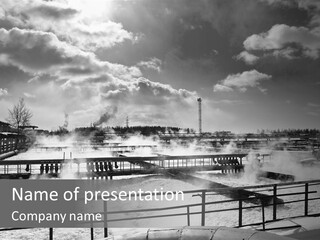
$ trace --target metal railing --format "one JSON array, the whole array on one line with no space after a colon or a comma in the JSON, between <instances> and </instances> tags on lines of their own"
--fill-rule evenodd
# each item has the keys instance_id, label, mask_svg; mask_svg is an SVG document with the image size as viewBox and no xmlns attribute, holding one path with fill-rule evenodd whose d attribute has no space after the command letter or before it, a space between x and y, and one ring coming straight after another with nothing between
<instances>
[{"instance_id":1,"label":"metal railing","mask_svg":"<svg viewBox=\"0 0 320 240\"><path fill-rule=\"evenodd\" d=\"M314 201L320 200L320 195L315 186L320 186L320 180L312 180L308 181L302 181L296 182L261 185L233 188L233 190L242 189L250 189L254 192L266 192L271 194L273 202L266 202L263 197L258 197L254 196L246 198L238 197L240 198L215 201L207 201L208 196L220 195L214 192L218 190L208 189L203 189L188 191L184 191L184 194L189 194L193 197L201 197L200 202L191 204L185 204L166 207L151 208L127 210L123 211L107 211L106 202L103 200L104 211L100 213L105 215L104 224L104 237L108 237L108 224L115 222L123 222L134 221L137 225L137 220L156 219L164 218L171 219L175 217L185 217L186 225L191 226L193 221L197 219L191 216L200 216L200 225L205 227L207 218L209 214L222 213L233 211L237 211L237 224L232 225L236 228L250 226L262 226L261 230L272 230L276 228L270 229L266 228L266 223L278 221L291 217L316 216L320 216L320 209L315 207L318 211L310 211L310 204ZM302 213L291 212L289 216L279 218L278 214L282 206L301 202ZM243 215L245 210L257 209L261 211L261 221L255 222L248 222L244 223ZM113 216L121 215L123 214L134 214L134 217L110 218ZM220 205L219 209L210 210L207 206ZM53 229L49 228L49 239L53 239ZM272 212L271 219L266 219L266 211ZM280 197L283 198L290 198L280 202L275 200ZM234 203L234 206L225 208L223 206L230 203ZM257 199L258 204L248 203L253 199ZM93 239L95 229L91 228L91 239ZM17 230L19 229L0 229L0 231ZM171 214L163 214L164 211L171 211ZM223 190L219 188L219 193ZM180 209L180 213L175 211ZM148 213L148 215L143 215L143 213ZM186 211L181 212L182 208ZM150 214L153 212L157 214Z\"/></svg>"},{"instance_id":2,"label":"metal railing","mask_svg":"<svg viewBox=\"0 0 320 240\"><path fill-rule=\"evenodd\" d=\"M263 197L259 196L259 197L254 196L245 198L240 198L216 201L206 201L207 196L212 195L218 195L217 193L213 193L218 189L207 189L188 191L184 191L184 194L190 194L201 197L201 203L180 205L167 207L143 209L139 209L124 211L109 211L105 214L112 215L121 214L125 213L154 212L158 213L162 211L173 210L185 208L186 209L185 213L162 214L128 218L108 219L108 222L112 222L145 219L182 216L186 216L186 222L190 224L190 215L200 215L201 221L201 226L205 226L206 220L206 216L211 213L225 212L230 211L238 211L238 223L235 227L242 227L262 224L271 221L275 221L284 219L277 216L277 212L280 205L303 202L303 212L300 214L287 216L290 217L296 217L316 215L320 214L320 208L318 213L309 213L309 204L311 201L320 200L320 195L313 197L310 196L319 192L315 190L312 191L308 189L312 186L320 185L320 180L313 180L311 181L303 181L291 183L283 183L232 188L234 190L238 190L251 189L252 192L271 192L273 201L266 201L265 198L270 200L270 196ZM258 222L243 224L243 211L247 209L261 209L262 222ZM227 208L220 208L216 210L208 210L206 206L215 205L222 205L226 203L237 203L237 207ZM271 220L266 220L264 214L265 211L269 206L273 216ZM290 197L303 196L303 199L290 199L279 202L276 198L282 197L280 198ZM303 188L303 191L299 191L283 193L278 192L295 188ZM195 207L200 207L202 210L192 211L190 210ZM253 204L251 200L255 199L261 204ZM244 206L244 203L250 203L252 205ZM224 189L219 189L220 194ZM230 189L226 189L228 192Z\"/></svg>"}]
</instances>

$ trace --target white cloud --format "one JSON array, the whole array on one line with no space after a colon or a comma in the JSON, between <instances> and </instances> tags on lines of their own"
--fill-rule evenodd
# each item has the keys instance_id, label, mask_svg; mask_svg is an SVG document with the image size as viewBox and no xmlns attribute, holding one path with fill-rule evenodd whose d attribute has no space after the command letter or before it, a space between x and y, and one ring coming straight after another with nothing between
<instances>
[{"instance_id":1,"label":"white cloud","mask_svg":"<svg viewBox=\"0 0 320 240\"><path fill-rule=\"evenodd\" d=\"M315 59L319 57L320 43L320 32L304 27L300 27L290 26L283 24L278 24L273 26L270 30L264 33L256 34L249 36L244 42L244 47L247 51L254 50L258 50L265 51L272 50L270 51L285 49L287 48L289 44L295 44L301 47L304 55L311 58ZM282 56L292 56L290 55L282 54Z\"/></svg>"},{"instance_id":2,"label":"white cloud","mask_svg":"<svg viewBox=\"0 0 320 240\"><path fill-rule=\"evenodd\" d=\"M246 63L250 65L252 65L256 63L259 59L260 58L246 51L242 51L241 53L236 56L235 57L236 60L242 60Z\"/></svg>"},{"instance_id":3,"label":"white cloud","mask_svg":"<svg viewBox=\"0 0 320 240\"><path fill-rule=\"evenodd\" d=\"M107 22L92 22L89 24L78 24L77 28L72 29L72 30L68 35L69 39L75 44L79 46L81 49L94 51L100 48L109 48L117 44L122 42L127 39L134 41L135 38L133 34L123 29L122 24L109 21ZM63 33L59 32L58 35L63 35Z\"/></svg>"},{"instance_id":4,"label":"white cloud","mask_svg":"<svg viewBox=\"0 0 320 240\"><path fill-rule=\"evenodd\" d=\"M213 86L215 87L214 88L213 91L216 92L231 92L234 90L230 87L226 86L222 84L217 84Z\"/></svg>"},{"instance_id":5,"label":"white cloud","mask_svg":"<svg viewBox=\"0 0 320 240\"><path fill-rule=\"evenodd\" d=\"M286 58L291 60L292 59L296 59L297 57L297 50L296 50L292 48L288 47L283 49L278 50L274 50L272 53L273 56L277 57L281 57Z\"/></svg>"},{"instance_id":6,"label":"white cloud","mask_svg":"<svg viewBox=\"0 0 320 240\"><path fill-rule=\"evenodd\" d=\"M53 33L15 28L8 30L2 28L0 31L0 49L2 57L2 64L18 66L22 70L27 72L34 73L49 72L55 70L73 66L76 67L88 67L97 68L99 64L94 55L93 54L82 51L76 47L61 41Z\"/></svg>"},{"instance_id":7,"label":"white cloud","mask_svg":"<svg viewBox=\"0 0 320 240\"><path fill-rule=\"evenodd\" d=\"M171 102L178 102L182 104L188 104L196 100L197 94L184 89L175 89L169 85L151 81L142 77L133 78L130 82L126 81L122 81L110 75L109 76L105 75L98 78L99 80L95 82L89 79L81 82L78 81L68 82L63 85L64 91L79 91L79 96L86 96L88 99L88 94L85 95L83 91L90 91L89 98L96 96L100 97L102 101L111 103L127 102L130 104L137 104L140 106L153 104L151 105L158 106L168 104Z\"/></svg>"},{"instance_id":8,"label":"white cloud","mask_svg":"<svg viewBox=\"0 0 320 240\"><path fill-rule=\"evenodd\" d=\"M299 8L311 11L316 11L320 9L320 2L317 0L260 0L261 2L265 2L271 5L282 5L290 7L299 7Z\"/></svg>"},{"instance_id":9,"label":"white cloud","mask_svg":"<svg viewBox=\"0 0 320 240\"><path fill-rule=\"evenodd\" d=\"M119 23L114 22L108 19L97 19L95 12L89 17L85 14L88 9L82 8L75 8L81 4L70 5L71 1L51 2L39 0L5 0L0 3L3 13L0 13L0 19L5 20L11 23L13 27L25 28L43 31L52 32L59 38L78 46L83 50L94 51L100 48L109 48L126 40L129 40L135 42L137 37L122 28L124 27ZM92 8L92 5L98 4L96 2L86 1L88 4L82 7ZM101 1L99 6L104 6L108 1Z\"/></svg>"},{"instance_id":10,"label":"white cloud","mask_svg":"<svg viewBox=\"0 0 320 240\"><path fill-rule=\"evenodd\" d=\"M247 71L240 73L228 75L227 77L214 86L214 90L215 92L222 91L231 91L235 90L235 89L240 91L243 92L247 91L248 86L253 88L256 87L262 92L265 93L266 89L260 87L260 82L269 79L273 76L262 73L261 73L255 70L250 70L252 71Z\"/></svg>"},{"instance_id":11,"label":"white cloud","mask_svg":"<svg viewBox=\"0 0 320 240\"><path fill-rule=\"evenodd\" d=\"M49 110L56 112L68 112L71 120L74 113L89 113L84 115L77 114L73 121L79 125L96 120L101 112L109 106L119 106L118 114L133 114L138 110L149 116L153 116L161 111L159 116L163 116L162 123L172 124L175 120L185 121L180 115L188 114L196 102L197 93L183 89L176 89L169 85L151 81L143 77L143 69L161 70L161 60L153 57L148 61L138 63L135 67L100 60L94 51L101 47L107 48L127 40L136 40L134 34L125 30L122 25L107 19L100 22L98 17L93 16L94 20L89 20L90 15L83 14L82 9L76 8L64 1L58 3L36 0L13 0L0 3L0 19L11 23L10 27L0 29L0 65L14 66L26 73L26 89L19 88L19 92L24 94L27 99L37 97L41 101L30 101L35 112L45 112ZM8 94L7 89L0 89L1 97ZM52 114L41 114L41 117L52 116ZM32 84L32 94L28 93ZM176 116L171 115L177 110ZM146 119L146 124L152 119ZM46 121L51 123L52 119Z\"/></svg>"},{"instance_id":12,"label":"white cloud","mask_svg":"<svg viewBox=\"0 0 320 240\"><path fill-rule=\"evenodd\" d=\"M142 61L137 64L137 66L142 68L145 69L150 69L154 70L158 72L162 71L161 70L162 61L160 59L156 58L152 58L148 61Z\"/></svg>"},{"instance_id":13,"label":"white cloud","mask_svg":"<svg viewBox=\"0 0 320 240\"><path fill-rule=\"evenodd\" d=\"M36 98L36 96L32 94L26 92L24 93L23 93L26 98Z\"/></svg>"},{"instance_id":14,"label":"white cloud","mask_svg":"<svg viewBox=\"0 0 320 240\"><path fill-rule=\"evenodd\" d=\"M77 114L77 120L90 117L91 121L96 121L103 110L108 106L118 106L118 111L114 119L110 120L110 124L119 124L119 121L125 121L125 115L136 116L137 114L141 117L135 120L137 124L162 124L171 125L179 122L179 125L186 126L190 123L189 119L186 120L181 117L191 111L196 104L197 93L181 89L175 89L168 85L151 81L142 77L134 79L129 82L125 81L121 81L111 76L105 76L105 78L102 77L96 82L85 81L81 82L73 82L64 87L64 99L77 99L72 103L72 110L81 102L82 106L77 108L77 113L84 113L82 114ZM161 113L161 118L154 119L149 116ZM184 113L180 115L177 113Z\"/></svg>"},{"instance_id":15,"label":"white cloud","mask_svg":"<svg viewBox=\"0 0 320 240\"><path fill-rule=\"evenodd\" d=\"M6 96L9 95L8 90L4 88L5 89L1 88L0 89L0 97Z\"/></svg>"}]
</instances>

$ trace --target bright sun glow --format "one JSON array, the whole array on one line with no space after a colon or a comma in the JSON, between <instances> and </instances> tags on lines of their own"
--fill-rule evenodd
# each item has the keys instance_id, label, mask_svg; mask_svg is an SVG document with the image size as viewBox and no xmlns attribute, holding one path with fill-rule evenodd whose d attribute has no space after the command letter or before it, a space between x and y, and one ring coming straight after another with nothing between
<instances>
[{"instance_id":1,"label":"bright sun glow","mask_svg":"<svg viewBox=\"0 0 320 240\"><path fill-rule=\"evenodd\" d=\"M113 0L69 0L68 2L70 6L77 9L80 13L82 17L89 19L97 20L100 19L109 19L111 14L112 8L112 4Z\"/></svg>"}]
</instances>

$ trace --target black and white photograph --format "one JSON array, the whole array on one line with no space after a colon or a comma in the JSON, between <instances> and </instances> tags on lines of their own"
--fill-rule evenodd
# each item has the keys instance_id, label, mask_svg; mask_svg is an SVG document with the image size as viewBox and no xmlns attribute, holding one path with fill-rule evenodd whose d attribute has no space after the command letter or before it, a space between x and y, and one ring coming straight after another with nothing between
<instances>
[{"instance_id":1,"label":"black and white photograph","mask_svg":"<svg viewBox=\"0 0 320 240\"><path fill-rule=\"evenodd\" d=\"M35 239L84 240L192 240L230 239L235 240L296 239L317 240L320 232L320 0L0 0L0 203L0 240L31 240Z\"/></svg>"}]
</instances>

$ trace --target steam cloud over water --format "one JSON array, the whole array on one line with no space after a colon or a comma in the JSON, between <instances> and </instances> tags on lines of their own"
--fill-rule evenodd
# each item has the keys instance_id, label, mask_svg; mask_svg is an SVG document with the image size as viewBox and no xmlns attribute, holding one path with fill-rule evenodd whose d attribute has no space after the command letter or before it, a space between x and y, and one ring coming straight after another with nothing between
<instances>
[{"instance_id":1,"label":"steam cloud over water","mask_svg":"<svg viewBox=\"0 0 320 240\"><path fill-rule=\"evenodd\" d=\"M218 148L214 148L208 143L204 144L200 144L196 141L184 142L185 141L171 139L170 144L166 144L157 136L151 136L147 137L137 134L125 136L114 136L112 139L106 140L105 145L101 145L93 146L89 139L77 136L77 134L70 134L65 137L49 136L37 136L35 147L30 149L26 152L13 157L10 159L37 159L46 158L65 159L95 157L108 157L115 156L111 151L109 146L133 146L130 151L124 154L128 156L147 156L170 155L196 155L221 153L225 154L240 153L248 153L243 162L245 166L241 179L242 183L250 184L261 183L260 175L261 171L270 171L287 174L295 176L296 180L303 180L320 178L320 166L319 161L315 161L315 164L302 164L304 159L317 159L310 151L276 151L272 150L272 146L254 150L246 149L239 149L233 141L225 145ZM116 114L117 110L116 107L103 114L97 123L102 124ZM261 166L257 160L257 153L268 153L269 156L264 157ZM50 149L50 147L62 147L59 149ZM139 148L134 146L148 146ZM39 146L43 148L36 148Z\"/></svg>"}]
</instances>

